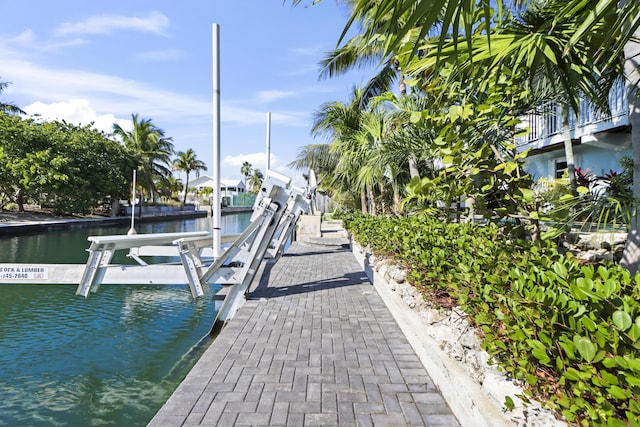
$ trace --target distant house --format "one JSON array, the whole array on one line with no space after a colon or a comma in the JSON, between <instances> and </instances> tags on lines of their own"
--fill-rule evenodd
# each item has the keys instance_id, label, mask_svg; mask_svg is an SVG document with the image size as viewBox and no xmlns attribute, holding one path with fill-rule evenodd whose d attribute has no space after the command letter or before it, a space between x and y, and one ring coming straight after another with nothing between
<instances>
[{"instance_id":1,"label":"distant house","mask_svg":"<svg viewBox=\"0 0 640 427\"><path fill-rule=\"evenodd\" d=\"M610 116L605 116L596 112L591 103L585 99L580 102L580 117L579 122L573 113L571 116L570 125L575 167L603 178L611 170L619 172L621 168L619 161L622 156L632 156L629 110L624 81L621 77L616 83L609 94ZM567 169L567 162L565 157L563 133L559 107L552 103L546 103L522 118L522 125L529 128L529 134L516 139L517 150L531 149L524 168L536 179L544 177L551 178L561 178Z\"/></svg>"},{"instance_id":2,"label":"distant house","mask_svg":"<svg viewBox=\"0 0 640 427\"><path fill-rule=\"evenodd\" d=\"M221 202L227 206L244 206L245 204L241 203L246 190L243 180L232 180L222 179L220 188ZM201 189L205 187L214 188L213 178L210 176L204 175L195 179L189 183L189 186L195 188L200 192Z\"/></svg>"}]
</instances>

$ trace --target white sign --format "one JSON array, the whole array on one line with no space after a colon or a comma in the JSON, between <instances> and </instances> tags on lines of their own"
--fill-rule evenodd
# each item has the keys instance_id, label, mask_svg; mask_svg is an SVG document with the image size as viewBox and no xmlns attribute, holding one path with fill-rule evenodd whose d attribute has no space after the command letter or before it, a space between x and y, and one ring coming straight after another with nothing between
<instances>
[{"instance_id":1,"label":"white sign","mask_svg":"<svg viewBox=\"0 0 640 427\"><path fill-rule=\"evenodd\" d=\"M1 267L0 268L0 280L44 280L48 279L48 267L24 265L6 265Z\"/></svg>"}]
</instances>

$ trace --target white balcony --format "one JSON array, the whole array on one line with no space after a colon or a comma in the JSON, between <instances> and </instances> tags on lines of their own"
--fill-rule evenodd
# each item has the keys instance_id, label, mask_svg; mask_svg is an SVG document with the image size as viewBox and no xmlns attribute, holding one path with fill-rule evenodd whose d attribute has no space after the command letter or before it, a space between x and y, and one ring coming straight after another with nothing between
<instances>
[{"instance_id":1,"label":"white balcony","mask_svg":"<svg viewBox=\"0 0 640 427\"><path fill-rule=\"evenodd\" d=\"M579 104L580 112L580 119L578 120L572 111L570 115L570 130L572 140L578 140L582 143L601 144L608 144L605 132L622 128L629 125L628 114L628 102L626 96L625 84L623 79L618 79L610 91L609 97L610 115L605 115L596 111L592 103L586 99L582 99ZM524 151L525 149L540 150L554 145L563 143L563 129L559 105L552 103L545 103L521 118L522 122L520 127L529 129L528 134L516 138L516 145L519 151Z\"/></svg>"}]
</instances>

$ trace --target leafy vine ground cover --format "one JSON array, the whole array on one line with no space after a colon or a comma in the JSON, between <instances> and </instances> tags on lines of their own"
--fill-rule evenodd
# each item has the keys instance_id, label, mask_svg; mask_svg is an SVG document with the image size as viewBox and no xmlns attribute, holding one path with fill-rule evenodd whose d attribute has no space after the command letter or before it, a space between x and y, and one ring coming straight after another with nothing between
<instances>
[{"instance_id":1,"label":"leafy vine ground cover","mask_svg":"<svg viewBox=\"0 0 640 427\"><path fill-rule=\"evenodd\" d=\"M408 269L408 280L428 298L442 301L452 297L469 314L480 331L483 348L492 355L506 373L525 388L527 394L543 401L546 406L559 412L573 425L594 426L640 426L640 273L634 277L615 264L590 265L582 263L570 254L562 255L550 244L534 244L528 241L510 239L494 224L482 226L472 223L447 223L427 217L398 218L350 215L343 218L344 226L362 246L369 246L374 254L393 258Z\"/></svg>"}]
</instances>

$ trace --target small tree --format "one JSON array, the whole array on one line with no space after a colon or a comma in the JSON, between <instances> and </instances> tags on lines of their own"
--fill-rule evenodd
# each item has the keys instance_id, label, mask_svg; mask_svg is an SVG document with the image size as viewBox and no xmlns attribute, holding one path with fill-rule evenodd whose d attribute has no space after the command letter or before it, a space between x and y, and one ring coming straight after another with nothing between
<instances>
[{"instance_id":1,"label":"small tree","mask_svg":"<svg viewBox=\"0 0 640 427\"><path fill-rule=\"evenodd\" d=\"M185 204L189 186L189 174L192 170L196 173L196 177L199 177L200 171L203 170L207 170L205 163L197 158L197 156L193 149L189 149L184 152L181 151L177 153L177 158L173 160L172 166L173 170L185 171L186 175L186 182L184 188L185 190L182 204Z\"/></svg>"},{"instance_id":2,"label":"small tree","mask_svg":"<svg viewBox=\"0 0 640 427\"><path fill-rule=\"evenodd\" d=\"M241 172L244 177L246 177L244 179L245 189L247 186L247 180L248 178L251 174L252 170L252 166L249 162L245 161L242 165L241 168Z\"/></svg>"},{"instance_id":3,"label":"small tree","mask_svg":"<svg viewBox=\"0 0 640 427\"><path fill-rule=\"evenodd\" d=\"M257 193L260 189L264 176L262 172L258 169L254 169L250 178L249 183L250 192Z\"/></svg>"},{"instance_id":4,"label":"small tree","mask_svg":"<svg viewBox=\"0 0 640 427\"><path fill-rule=\"evenodd\" d=\"M213 189L212 187L202 187L200 190L200 195L206 198L209 203L210 205L212 201L211 195L212 195L214 190Z\"/></svg>"}]
</instances>

